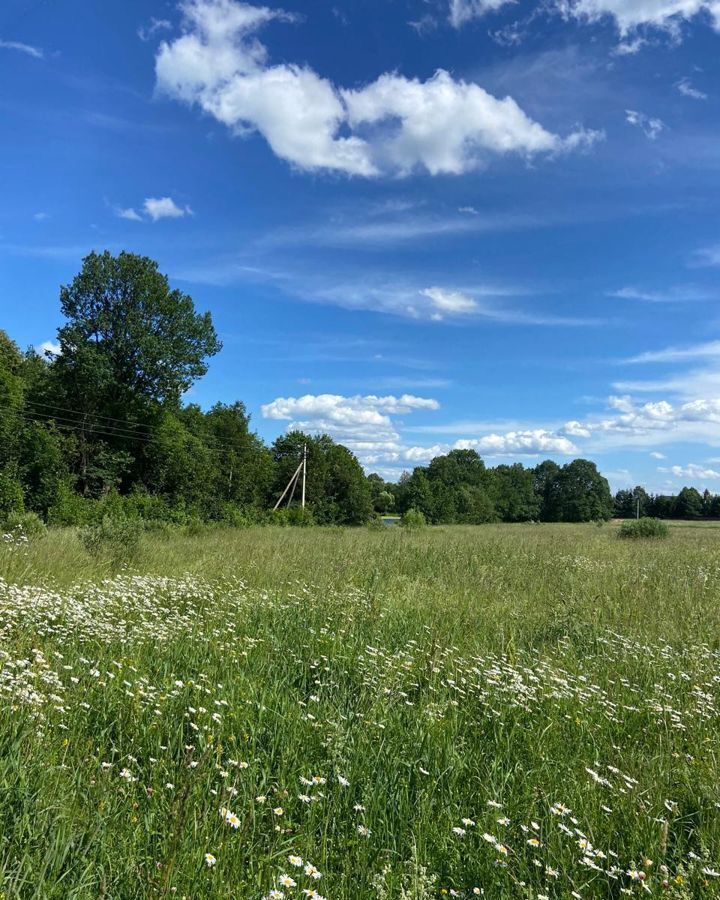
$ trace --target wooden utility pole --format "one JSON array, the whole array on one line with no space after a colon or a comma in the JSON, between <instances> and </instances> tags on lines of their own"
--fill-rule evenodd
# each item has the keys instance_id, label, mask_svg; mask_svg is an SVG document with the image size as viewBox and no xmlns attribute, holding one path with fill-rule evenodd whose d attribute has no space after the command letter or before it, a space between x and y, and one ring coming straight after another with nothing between
<instances>
[{"instance_id":1,"label":"wooden utility pole","mask_svg":"<svg viewBox=\"0 0 720 900\"><path fill-rule=\"evenodd\" d=\"M303 447L303 464L302 475L302 507L304 510L306 503L306 485L307 463L307 447L306 443Z\"/></svg>"},{"instance_id":2,"label":"wooden utility pole","mask_svg":"<svg viewBox=\"0 0 720 900\"><path fill-rule=\"evenodd\" d=\"M290 493L288 500L288 509L293 498L298 482L302 474L302 507L304 510L306 503L306 485L307 463L307 445L303 446L303 458L293 474L285 489L272 509L277 510L289 491Z\"/></svg>"}]
</instances>

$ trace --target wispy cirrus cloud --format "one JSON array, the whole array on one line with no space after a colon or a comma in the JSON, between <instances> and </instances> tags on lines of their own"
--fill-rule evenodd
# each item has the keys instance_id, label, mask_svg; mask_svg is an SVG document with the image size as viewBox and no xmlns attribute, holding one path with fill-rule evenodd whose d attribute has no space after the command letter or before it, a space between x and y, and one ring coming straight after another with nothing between
<instances>
[{"instance_id":1,"label":"wispy cirrus cloud","mask_svg":"<svg viewBox=\"0 0 720 900\"><path fill-rule=\"evenodd\" d=\"M635 356L628 358L626 362L632 364L663 363L669 363L689 361L696 361L702 359L710 359L720 362L720 340L713 340L679 347L673 346L654 351L645 351Z\"/></svg>"},{"instance_id":2,"label":"wispy cirrus cloud","mask_svg":"<svg viewBox=\"0 0 720 900\"><path fill-rule=\"evenodd\" d=\"M483 17L490 13L498 10L510 3L516 2L514 0L450 0L449 9L449 18L450 22L454 27L458 28L475 19Z\"/></svg>"},{"instance_id":3,"label":"wispy cirrus cloud","mask_svg":"<svg viewBox=\"0 0 720 900\"><path fill-rule=\"evenodd\" d=\"M718 292L694 285L675 285L670 287L658 290L628 286L609 292L608 296L621 299L640 301L651 303L668 304L710 300L718 297Z\"/></svg>"},{"instance_id":4,"label":"wispy cirrus cloud","mask_svg":"<svg viewBox=\"0 0 720 900\"><path fill-rule=\"evenodd\" d=\"M708 96L706 93L694 87L689 78L685 77L678 81L676 85L677 90L683 95L692 99L699 100L707 100Z\"/></svg>"},{"instance_id":5,"label":"wispy cirrus cloud","mask_svg":"<svg viewBox=\"0 0 720 900\"><path fill-rule=\"evenodd\" d=\"M0 49L5 49L19 52L36 59L43 59L45 55L44 51L42 48L18 41L6 40L0 39Z\"/></svg>"},{"instance_id":6,"label":"wispy cirrus cloud","mask_svg":"<svg viewBox=\"0 0 720 900\"><path fill-rule=\"evenodd\" d=\"M640 129L649 140L656 140L657 138L666 127L664 122L659 118L650 116L635 110L627 109L625 112L627 123Z\"/></svg>"}]
</instances>

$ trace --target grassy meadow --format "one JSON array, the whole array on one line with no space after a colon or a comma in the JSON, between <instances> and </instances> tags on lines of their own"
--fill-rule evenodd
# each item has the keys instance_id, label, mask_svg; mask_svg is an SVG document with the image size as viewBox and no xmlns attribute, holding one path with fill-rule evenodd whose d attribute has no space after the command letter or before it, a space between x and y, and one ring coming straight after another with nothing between
<instances>
[{"instance_id":1,"label":"grassy meadow","mask_svg":"<svg viewBox=\"0 0 720 900\"><path fill-rule=\"evenodd\" d=\"M55 530L25 543L0 543L0 898L14 898L303 898L403 900L448 897L525 898L720 897L720 526L676 524L666 541L620 541L615 525L511 525L422 529L260 529L207 531L195 536L146 534L134 556L87 553L74 530Z\"/></svg>"}]
</instances>

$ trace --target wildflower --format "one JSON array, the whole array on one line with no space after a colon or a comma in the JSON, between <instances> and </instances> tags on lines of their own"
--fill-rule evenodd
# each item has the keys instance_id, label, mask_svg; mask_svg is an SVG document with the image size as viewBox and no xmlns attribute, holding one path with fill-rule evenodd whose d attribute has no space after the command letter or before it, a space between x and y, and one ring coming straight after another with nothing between
<instances>
[{"instance_id":1,"label":"wildflower","mask_svg":"<svg viewBox=\"0 0 720 900\"><path fill-rule=\"evenodd\" d=\"M350 785L350 781L342 775L337 775L339 784L343 787L347 787Z\"/></svg>"},{"instance_id":2,"label":"wildflower","mask_svg":"<svg viewBox=\"0 0 720 900\"><path fill-rule=\"evenodd\" d=\"M273 810L274 815L279 816L277 817L283 816L285 810L281 807L275 807Z\"/></svg>"},{"instance_id":3,"label":"wildflower","mask_svg":"<svg viewBox=\"0 0 720 900\"><path fill-rule=\"evenodd\" d=\"M452 832L457 835L459 836L463 836L466 834L466 830L464 828L456 826L452 828Z\"/></svg>"},{"instance_id":4,"label":"wildflower","mask_svg":"<svg viewBox=\"0 0 720 900\"><path fill-rule=\"evenodd\" d=\"M288 860L291 865L298 868L303 866L303 860L300 856L294 855L289 855Z\"/></svg>"},{"instance_id":5,"label":"wildflower","mask_svg":"<svg viewBox=\"0 0 720 900\"><path fill-rule=\"evenodd\" d=\"M224 818L227 824L231 826L233 829L237 829L240 824L240 820L237 815L228 810L227 810Z\"/></svg>"},{"instance_id":6,"label":"wildflower","mask_svg":"<svg viewBox=\"0 0 720 900\"><path fill-rule=\"evenodd\" d=\"M371 833L370 829L365 826L361 824L357 826L357 833L364 837L368 837Z\"/></svg>"},{"instance_id":7,"label":"wildflower","mask_svg":"<svg viewBox=\"0 0 720 900\"><path fill-rule=\"evenodd\" d=\"M314 880L318 880L322 878L322 874L315 866L310 863L307 863L304 868L304 871L307 876L313 878Z\"/></svg>"},{"instance_id":8,"label":"wildflower","mask_svg":"<svg viewBox=\"0 0 720 900\"><path fill-rule=\"evenodd\" d=\"M475 823L472 819L468 818L462 818L461 821L464 826L468 827L472 827L476 824Z\"/></svg>"},{"instance_id":9,"label":"wildflower","mask_svg":"<svg viewBox=\"0 0 720 900\"><path fill-rule=\"evenodd\" d=\"M526 841L528 845L533 847L537 847L541 846L541 842L536 838L531 838Z\"/></svg>"},{"instance_id":10,"label":"wildflower","mask_svg":"<svg viewBox=\"0 0 720 900\"><path fill-rule=\"evenodd\" d=\"M296 882L290 875L284 874L278 877L278 882L282 887L291 888L296 886Z\"/></svg>"},{"instance_id":11,"label":"wildflower","mask_svg":"<svg viewBox=\"0 0 720 900\"><path fill-rule=\"evenodd\" d=\"M210 853L204 853L204 860L207 867L211 868L216 865L217 861L216 857Z\"/></svg>"}]
</instances>

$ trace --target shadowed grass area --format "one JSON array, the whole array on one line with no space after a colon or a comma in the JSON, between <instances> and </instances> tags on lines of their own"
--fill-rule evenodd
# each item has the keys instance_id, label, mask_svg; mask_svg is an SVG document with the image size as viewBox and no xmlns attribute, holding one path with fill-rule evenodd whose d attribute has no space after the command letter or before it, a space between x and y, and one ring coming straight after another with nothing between
<instances>
[{"instance_id":1,"label":"shadowed grass area","mask_svg":"<svg viewBox=\"0 0 720 900\"><path fill-rule=\"evenodd\" d=\"M599 898L660 893L672 897L720 896L715 869L720 852L718 742L720 674L720 528L672 525L668 541L618 541L616 526L504 526L405 529L280 529L212 530L193 536L145 534L132 559L89 554L73 530L54 530L26 546L0 546L0 891L8 898L270 897L385 898L485 897L496 898Z\"/></svg>"}]
</instances>

